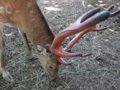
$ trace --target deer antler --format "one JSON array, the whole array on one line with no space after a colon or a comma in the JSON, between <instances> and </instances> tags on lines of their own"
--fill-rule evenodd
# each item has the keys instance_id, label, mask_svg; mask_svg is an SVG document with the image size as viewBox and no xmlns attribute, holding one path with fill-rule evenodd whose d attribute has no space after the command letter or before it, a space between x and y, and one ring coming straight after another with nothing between
<instances>
[{"instance_id":1,"label":"deer antler","mask_svg":"<svg viewBox=\"0 0 120 90\"><path fill-rule=\"evenodd\" d=\"M62 42L66 37L71 35L74 34L81 32L81 31L86 29L89 28L90 28L99 23L102 21L106 20L110 15L108 11L103 11L95 15L90 18L87 19L89 20L87 20L82 23L78 25L74 24L68 27L56 35L51 47L51 51L55 54L62 57L71 57L82 56L84 55L77 53L79 54L71 53L67 52L62 50L61 45Z\"/></svg>"},{"instance_id":2,"label":"deer antler","mask_svg":"<svg viewBox=\"0 0 120 90\"><path fill-rule=\"evenodd\" d=\"M84 30L80 32L76 35L75 36L67 45L64 49L65 50L70 50L76 42L78 42L79 39L85 34L91 31L99 31L107 29L107 27L100 28L96 28L96 24L93 28L90 28L86 30ZM87 12L76 21L77 24L79 24L83 22L87 19L89 18L95 14L100 11L100 7L96 7L98 8L95 8ZM112 16L110 17L117 15L119 12L120 14L120 10L118 10L109 15ZM110 11L116 6L112 5L110 6L105 10Z\"/></svg>"},{"instance_id":3,"label":"deer antler","mask_svg":"<svg viewBox=\"0 0 120 90\"><path fill-rule=\"evenodd\" d=\"M98 28L94 28L92 27L96 27L97 24L103 21L112 16L114 16L118 14L119 12L120 14L120 10L113 12L115 13L110 14L109 11L110 10L112 10L110 9L114 7L112 6L108 8L109 9L105 11L105 10L100 12L99 8L96 8L88 12L81 17L77 20L77 24L76 22L72 25L68 27L56 35L54 40L51 46L51 52L57 56L55 57L75 57L79 56L81 57L85 57L91 54L83 55L79 53L71 53L66 51L61 48L62 41L67 37L73 34L77 34L77 36L70 42L74 44L77 42L74 40L77 40L86 33L90 31L98 31L106 29L107 28L102 28L96 29ZM59 60L57 61L61 63L61 60L60 59L56 59ZM75 39L76 38L78 39Z\"/></svg>"}]
</instances>

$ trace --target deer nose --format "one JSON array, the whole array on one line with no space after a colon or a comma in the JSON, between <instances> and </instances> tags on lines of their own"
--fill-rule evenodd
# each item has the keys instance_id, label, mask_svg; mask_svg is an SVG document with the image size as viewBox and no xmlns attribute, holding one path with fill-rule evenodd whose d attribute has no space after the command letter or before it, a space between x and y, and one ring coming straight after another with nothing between
<instances>
[{"instance_id":1,"label":"deer nose","mask_svg":"<svg viewBox=\"0 0 120 90\"><path fill-rule=\"evenodd\" d=\"M56 76L54 75L53 75L49 77L51 81L52 81L56 80Z\"/></svg>"}]
</instances>

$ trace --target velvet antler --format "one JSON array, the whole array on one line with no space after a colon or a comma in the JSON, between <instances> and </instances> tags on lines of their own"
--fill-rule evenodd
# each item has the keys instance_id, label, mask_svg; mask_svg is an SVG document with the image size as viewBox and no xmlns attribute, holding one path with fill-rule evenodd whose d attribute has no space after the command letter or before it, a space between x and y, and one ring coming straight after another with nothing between
<instances>
[{"instance_id":1,"label":"velvet antler","mask_svg":"<svg viewBox=\"0 0 120 90\"><path fill-rule=\"evenodd\" d=\"M80 53L71 53L66 51L61 48L61 45L64 39L69 36L75 34L76 34L75 39L74 37L66 47L67 48L72 47L79 39L80 38L85 34L88 32L93 31L100 31L106 29L106 27L104 28L96 28L96 25L112 16L114 16L118 14L119 12L120 14L120 10L116 11L111 14L110 13L109 11L113 8L115 7L111 6L106 10L102 10L101 12L99 7L98 7L89 11L82 16L72 25L68 27L56 35L54 40L51 46L51 52L54 54L58 61L59 62L61 63L61 61L63 65L64 61L59 58L62 57L85 57L91 55L89 54L83 55ZM69 64L67 63L65 62L65 64Z\"/></svg>"},{"instance_id":2,"label":"velvet antler","mask_svg":"<svg viewBox=\"0 0 120 90\"><path fill-rule=\"evenodd\" d=\"M99 23L102 21L106 20L110 15L109 12L105 11L101 11L103 12L98 13L95 15L89 18L85 21L82 23L78 25L74 24L68 27L56 35L56 36L53 42L51 47L51 51L55 54L62 57L71 57L82 56L84 55L77 53L79 54L74 53L70 53L62 50L61 45L62 41L67 37L74 34L81 32L83 30L90 28Z\"/></svg>"},{"instance_id":3,"label":"velvet antler","mask_svg":"<svg viewBox=\"0 0 120 90\"><path fill-rule=\"evenodd\" d=\"M65 50L70 50L76 42L78 42L79 39L85 34L91 31L99 31L107 29L107 27L100 28L96 28L96 25L91 28L86 29L88 30L84 30L75 35L75 36L67 45L64 49ZM83 22L95 14L99 12L100 12L100 7L96 7L98 8L95 8L87 12L82 16L74 23L79 24ZM118 10L116 11L109 15L111 16L111 17L116 15L120 13L120 10ZM110 6L106 9L106 11L110 11L116 6L112 5Z\"/></svg>"}]
</instances>

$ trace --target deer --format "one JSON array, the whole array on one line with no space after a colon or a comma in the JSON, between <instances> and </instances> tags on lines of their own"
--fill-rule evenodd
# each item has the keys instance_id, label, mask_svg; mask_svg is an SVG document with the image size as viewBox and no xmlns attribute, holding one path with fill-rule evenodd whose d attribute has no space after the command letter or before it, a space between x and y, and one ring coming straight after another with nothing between
<instances>
[{"instance_id":1,"label":"deer","mask_svg":"<svg viewBox=\"0 0 120 90\"><path fill-rule=\"evenodd\" d=\"M67 62L62 58L65 57L86 57L92 54L90 53L84 55L80 53L76 53L70 52L69 51L78 40L85 34L92 31L101 31L107 29L107 27L101 28L97 28L96 25L103 21L108 19L110 17L115 16L120 13L120 10L116 10L116 11L112 13L110 12L114 7L113 5L108 7L107 9L104 9L100 7L96 7L87 12L77 19L74 23L58 33L59 34L54 35L50 29L48 24L43 14L38 6L38 4L36 0L0 0L0 21L1 19L0 27L1 25L0 34L0 43L1 47L0 54L0 71L3 77L4 78L8 80L13 80L12 76L9 73L5 68L4 61L4 47L3 32L2 28L4 25L4 20L6 20L11 24L14 26L18 27L26 49L26 57L30 59L31 58L33 57L31 48L28 42L29 39L36 47L38 51L38 58L40 63L47 73L49 77L49 79L53 81L57 78L57 74L59 69L59 66L62 64L66 65L70 65L73 63L69 62ZM72 35L75 34L75 37L67 44L65 48L62 47L62 43L66 37Z\"/></svg>"}]
</instances>

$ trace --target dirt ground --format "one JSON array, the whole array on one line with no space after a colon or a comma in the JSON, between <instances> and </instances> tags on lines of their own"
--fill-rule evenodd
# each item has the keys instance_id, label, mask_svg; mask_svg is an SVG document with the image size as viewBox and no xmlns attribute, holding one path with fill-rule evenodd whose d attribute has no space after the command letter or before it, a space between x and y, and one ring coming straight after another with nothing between
<instances>
[{"instance_id":1,"label":"dirt ground","mask_svg":"<svg viewBox=\"0 0 120 90\"><path fill-rule=\"evenodd\" d=\"M39 63L37 59L33 61L27 60L26 61L25 54L25 49L23 43L19 34L16 28L11 28L7 26L4 27L4 35L6 54L7 63L6 67L10 72L14 78L14 82L11 83L4 81L2 77L0 77L0 90L120 90L120 30L120 15L117 16L106 21L100 24L106 26L110 26L110 28L104 31L100 32L93 32L86 34L77 44L76 43L72 49L75 52L88 53L92 53L92 55L88 57L82 58L65 58L66 61L70 61L74 63L73 64L69 66L61 65L58 76L56 82L52 82L48 79L47 75ZM51 29L54 33L55 34L62 30L66 27L73 23L75 20L85 12L96 6L107 6L113 4L117 5L117 6L120 10L120 0L39 0L38 2L41 9L44 14L49 25ZM66 40L63 44L64 47L68 41L71 40L71 37L66 39ZM13 32L14 34L11 38L7 35L10 33ZM33 53L36 54L36 51L33 45L30 43L33 48Z\"/></svg>"}]
</instances>

